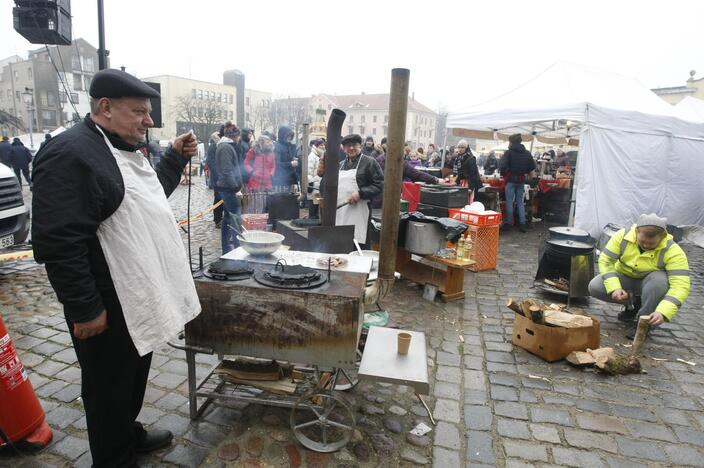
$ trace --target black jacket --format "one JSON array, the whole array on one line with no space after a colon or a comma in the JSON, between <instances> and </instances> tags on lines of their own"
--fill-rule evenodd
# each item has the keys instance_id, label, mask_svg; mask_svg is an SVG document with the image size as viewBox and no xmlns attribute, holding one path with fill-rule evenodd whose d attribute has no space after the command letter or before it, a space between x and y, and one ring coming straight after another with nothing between
<instances>
[{"instance_id":1,"label":"black jacket","mask_svg":"<svg viewBox=\"0 0 704 468\"><path fill-rule=\"evenodd\" d=\"M495 155L489 155L487 157L483 167L485 176L486 175L492 175L498 167L498 161Z\"/></svg>"},{"instance_id":2,"label":"black jacket","mask_svg":"<svg viewBox=\"0 0 704 468\"><path fill-rule=\"evenodd\" d=\"M124 196L124 184L116 161L89 116L84 121L50 140L35 158L33 168L32 237L35 260L45 265L49 279L64 309L67 319L72 322L84 322L95 318L105 309L110 313L122 313L96 232L100 224L117 210ZM167 197L177 187L187 160L169 148L156 168L157 175ZM115 148L131 151L136 149L115 135L105 132Z\"/></svg>"},{"instance_id":3,"label":"black jacket","mask_svg":"<svg viewBox=\"0 0 704 468\"><path fill-rule=\"evenodd\" d=\"M535 162L529 151L527 151L524 145L520 144L510 144L509 149L505 152L500 161L499 168L500 174L505 177L507 182L512 183L523 183L527 180L527 175L535 169Z\"/></svg>"},{"instance_id":4,"label":"black jacket","mask_svg":"<svg viewBox=\"0 0 704 468\"><path fill-rule=\"evenodd\" d=\"M274 145L274 149L276 156L276 166L273 181L273 186L283 186L292 185L297 183L296 172L292 166L292 162L296 156L296 146L289 142L289 137L294 133L289 127L280 127L278 131L278 138Z\"/></svg>"},{"instance_id":5,"label":"black jacket","mask_svg":"<svg viewBox=\"0 0 704 468\"><path fill-rule=\"evenodd\" d=\"M371 201L378 195L382 193L383 189L384 176L381 168L376 160L366 155L360 154L356 160L352 161L348 158L340 163L340 170L348 170L357 168L356 179L359 188L359 192L362 199Z\"/></svg>"},{"instance_id":6,"label":"black jacket","mask_svg":"<svg viewBox=\"0 0 704 468\"><path fill-rule=\"evenodd\" d=\"M456 157L460 160L454 164L459 165L459 168L457 176L457 184L465 180L469 181L469 185L475 192L482 187L481 179L477 165L476 158L468 147L465 153Z\"/></svg>"},{"instance_id":7,"label":"black jacket","mask_svg":"<svg viewBox=\"0 0 704 468\"><path fill-rule=\"evenodd\" d=\"M11 146L10 157L10 162L13 168L27 168L32 160L32 154L29 149L20 143L20 144L13 143Z\"/></svg>"},{"instance_id":8,"label":"black jacket","mask_svg":"<svg viewBox=\"0 0 704 468\"><path fill-rule=\"evenodd\" d=\"M0 163L1 163L11 168L10 156L11 152L11 145L9 141L0 141Z\"/></svg>"},{"instance_id":9,"label":"black jacket","mask_svg":"<svg viewBox=\"0 0 704 468\"><path fill-rule=\"evenodd\" d=\"M215 168L217 176L215 186L217 190L225 190L237 192L242 189L243 183L241 174L240 157L237 151L237 146L230 138L224 137L217 144L215 152Z\"/></svg>"}]
</instances>

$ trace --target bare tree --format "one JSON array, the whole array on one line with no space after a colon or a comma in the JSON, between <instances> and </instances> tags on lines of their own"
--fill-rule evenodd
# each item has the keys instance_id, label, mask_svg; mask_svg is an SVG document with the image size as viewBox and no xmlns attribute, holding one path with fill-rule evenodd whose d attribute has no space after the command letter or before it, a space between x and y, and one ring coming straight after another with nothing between
<instances>
[{"instance_id":1,"label":"bare tree","mask_svg":"<svg viewBox=\"0 0 704 468\"><path fill-rule=\"evenodd\" d=\"M303 123L311 123L310 104L310 98L304 98L288 97L283 99L278 99L273 102L271 108L271 120L275 129L284 126L288 126L294 131L296 140L301 132Z\"/></svg>"},{"instance_id":2,"label":"bare tree","mask_svg":"<svg viewBox=\"0 0 704 468\"><path fill-rule=\"evenodd\" d=\"M261 101L254 110L248 114L247 125L258 133L260 133L265 130L269 129L272 122L272 114L270 106L267 106Z\"/></svg>"},{"instance_id":3,"label":"bare tree","mask_svg":"<svg viewBox=\"0 0 704 468\"><path fill-rule=\"evenodd\" d=\"M228 110L226 105L220 101L204 99L196 99L190 96L178 96L176 100L175 108L174 108L177 119L177 130L179 134L192 128L200 141L207 141L211 133L219 128L225 121L229 120Z\"/></svg>"},{"instance_id":4,"label":"bare tree","mask_svg":"<svg viewBox=\"0 0 704 468\"><path fill-rule=\"evenodd\" d=\"M19 130L24 130L25 128L24 124L21 118L13 116L13 115L3 110L0 110L0 128L8 128L13 127Z\"/></svg>"}]
</instances>

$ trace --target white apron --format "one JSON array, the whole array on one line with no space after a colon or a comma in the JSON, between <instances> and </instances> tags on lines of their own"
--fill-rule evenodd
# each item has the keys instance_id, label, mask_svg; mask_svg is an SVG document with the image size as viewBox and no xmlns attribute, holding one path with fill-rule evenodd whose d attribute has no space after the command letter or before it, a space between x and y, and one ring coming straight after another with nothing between
<instances>
[{"instance_id":1,"label":"white apron","mask_svg":"<svg viewBox=\"0 0 704 468\"><path fill-rule=\"evenodd\" d=\"M355 204L349 204L337 209L336 218L336 226L350 225L354 225L354 238L360 243L366 243L367 230L369 215L369 209L367 201L361 199ZM338 187L337 206L347 202L351 195L355 192L360 190L356 178L358 167L363 155L359 155L357 163L357 167L353 169L339 171Z\"/></svg>"},{"instance_id":2,"label":"white apron","mask_svg":"<svg viewBox=\"0 0 704 468\"><path fill-rule=\"evenodd\" d=\"M187 323L198 315L201 309L183 244L177 229L172 211L155 172L142 153L116 150L98 127L114 157L120 170L124 184L124 198L116 211L99 225L97 234L121 305L129 334L140 356L144 356L177 335Z\"/></svg>"}]
</instances>

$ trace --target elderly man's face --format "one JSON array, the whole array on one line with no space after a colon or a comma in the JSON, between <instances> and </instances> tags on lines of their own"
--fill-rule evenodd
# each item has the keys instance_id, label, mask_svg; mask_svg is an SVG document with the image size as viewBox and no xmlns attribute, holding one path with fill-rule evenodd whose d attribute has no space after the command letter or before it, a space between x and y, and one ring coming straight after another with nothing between
<instances>
[{"instance_id":1,"label":"elderly man's face","mask_svg":"<svg viewBox=\"0 0 704 468\"><path fill-rule=\"evenodd\" d=\"M346 153L348 157L355 157L361 153L361 144L357 143L347 143L343 145L343 149L345 153Z\"/></svg>"},{"instance_id":2,"label":"elderly man's face","mask_svg":"<svg viewBox=\"0 0 704 468\"><path fill-rule=\"evenodd\" d=\"M466 147L458 147L457 149L457 153L460 154L460 155L465 153L466 149Z\"/></svg>"},{"instance_id":3,"label":"elderly man's face","mask_svg":"<svg viewBox=\"0 0 704 468\"><path fill-rule=\"evenodd\" d=\"M148 128L153 127L154 123L150 117L151 105L149 98L129 97L117 99L110 99L109 114L110 126L110 130L115 133L128 143L132 145L135 145L146 140L146 133Z\"/></svg>"}]
</instances>

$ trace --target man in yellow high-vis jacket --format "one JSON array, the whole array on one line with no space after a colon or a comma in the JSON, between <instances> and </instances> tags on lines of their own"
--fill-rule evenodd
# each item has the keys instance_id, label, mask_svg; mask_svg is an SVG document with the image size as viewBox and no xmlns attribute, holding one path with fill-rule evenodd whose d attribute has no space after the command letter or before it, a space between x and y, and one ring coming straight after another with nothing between
<instances>
[{"instance_id":1,"label":"man in yellow high-vis jacket","mask_svg":"<svg viewBox=\"0 0 704 468\"><path fill-rule=\"evenodd\" d=\"M687 257L683 250L673 241L673 237L666 232L667 220L654 214L645 214L640 216L636 224L629 229L623 229L614 234L599 257L599 275L592 279L589 285L590 296L612 303L632 304L635 299L640 298L640 306L628 307L617 316L620 321L631 322L638 316L648 315L651 327L658 326L672 319L689 295L690 289L690 274ZM636 325L633 323L626 336L632 338Z\"/></svg>"}]
</instances>

